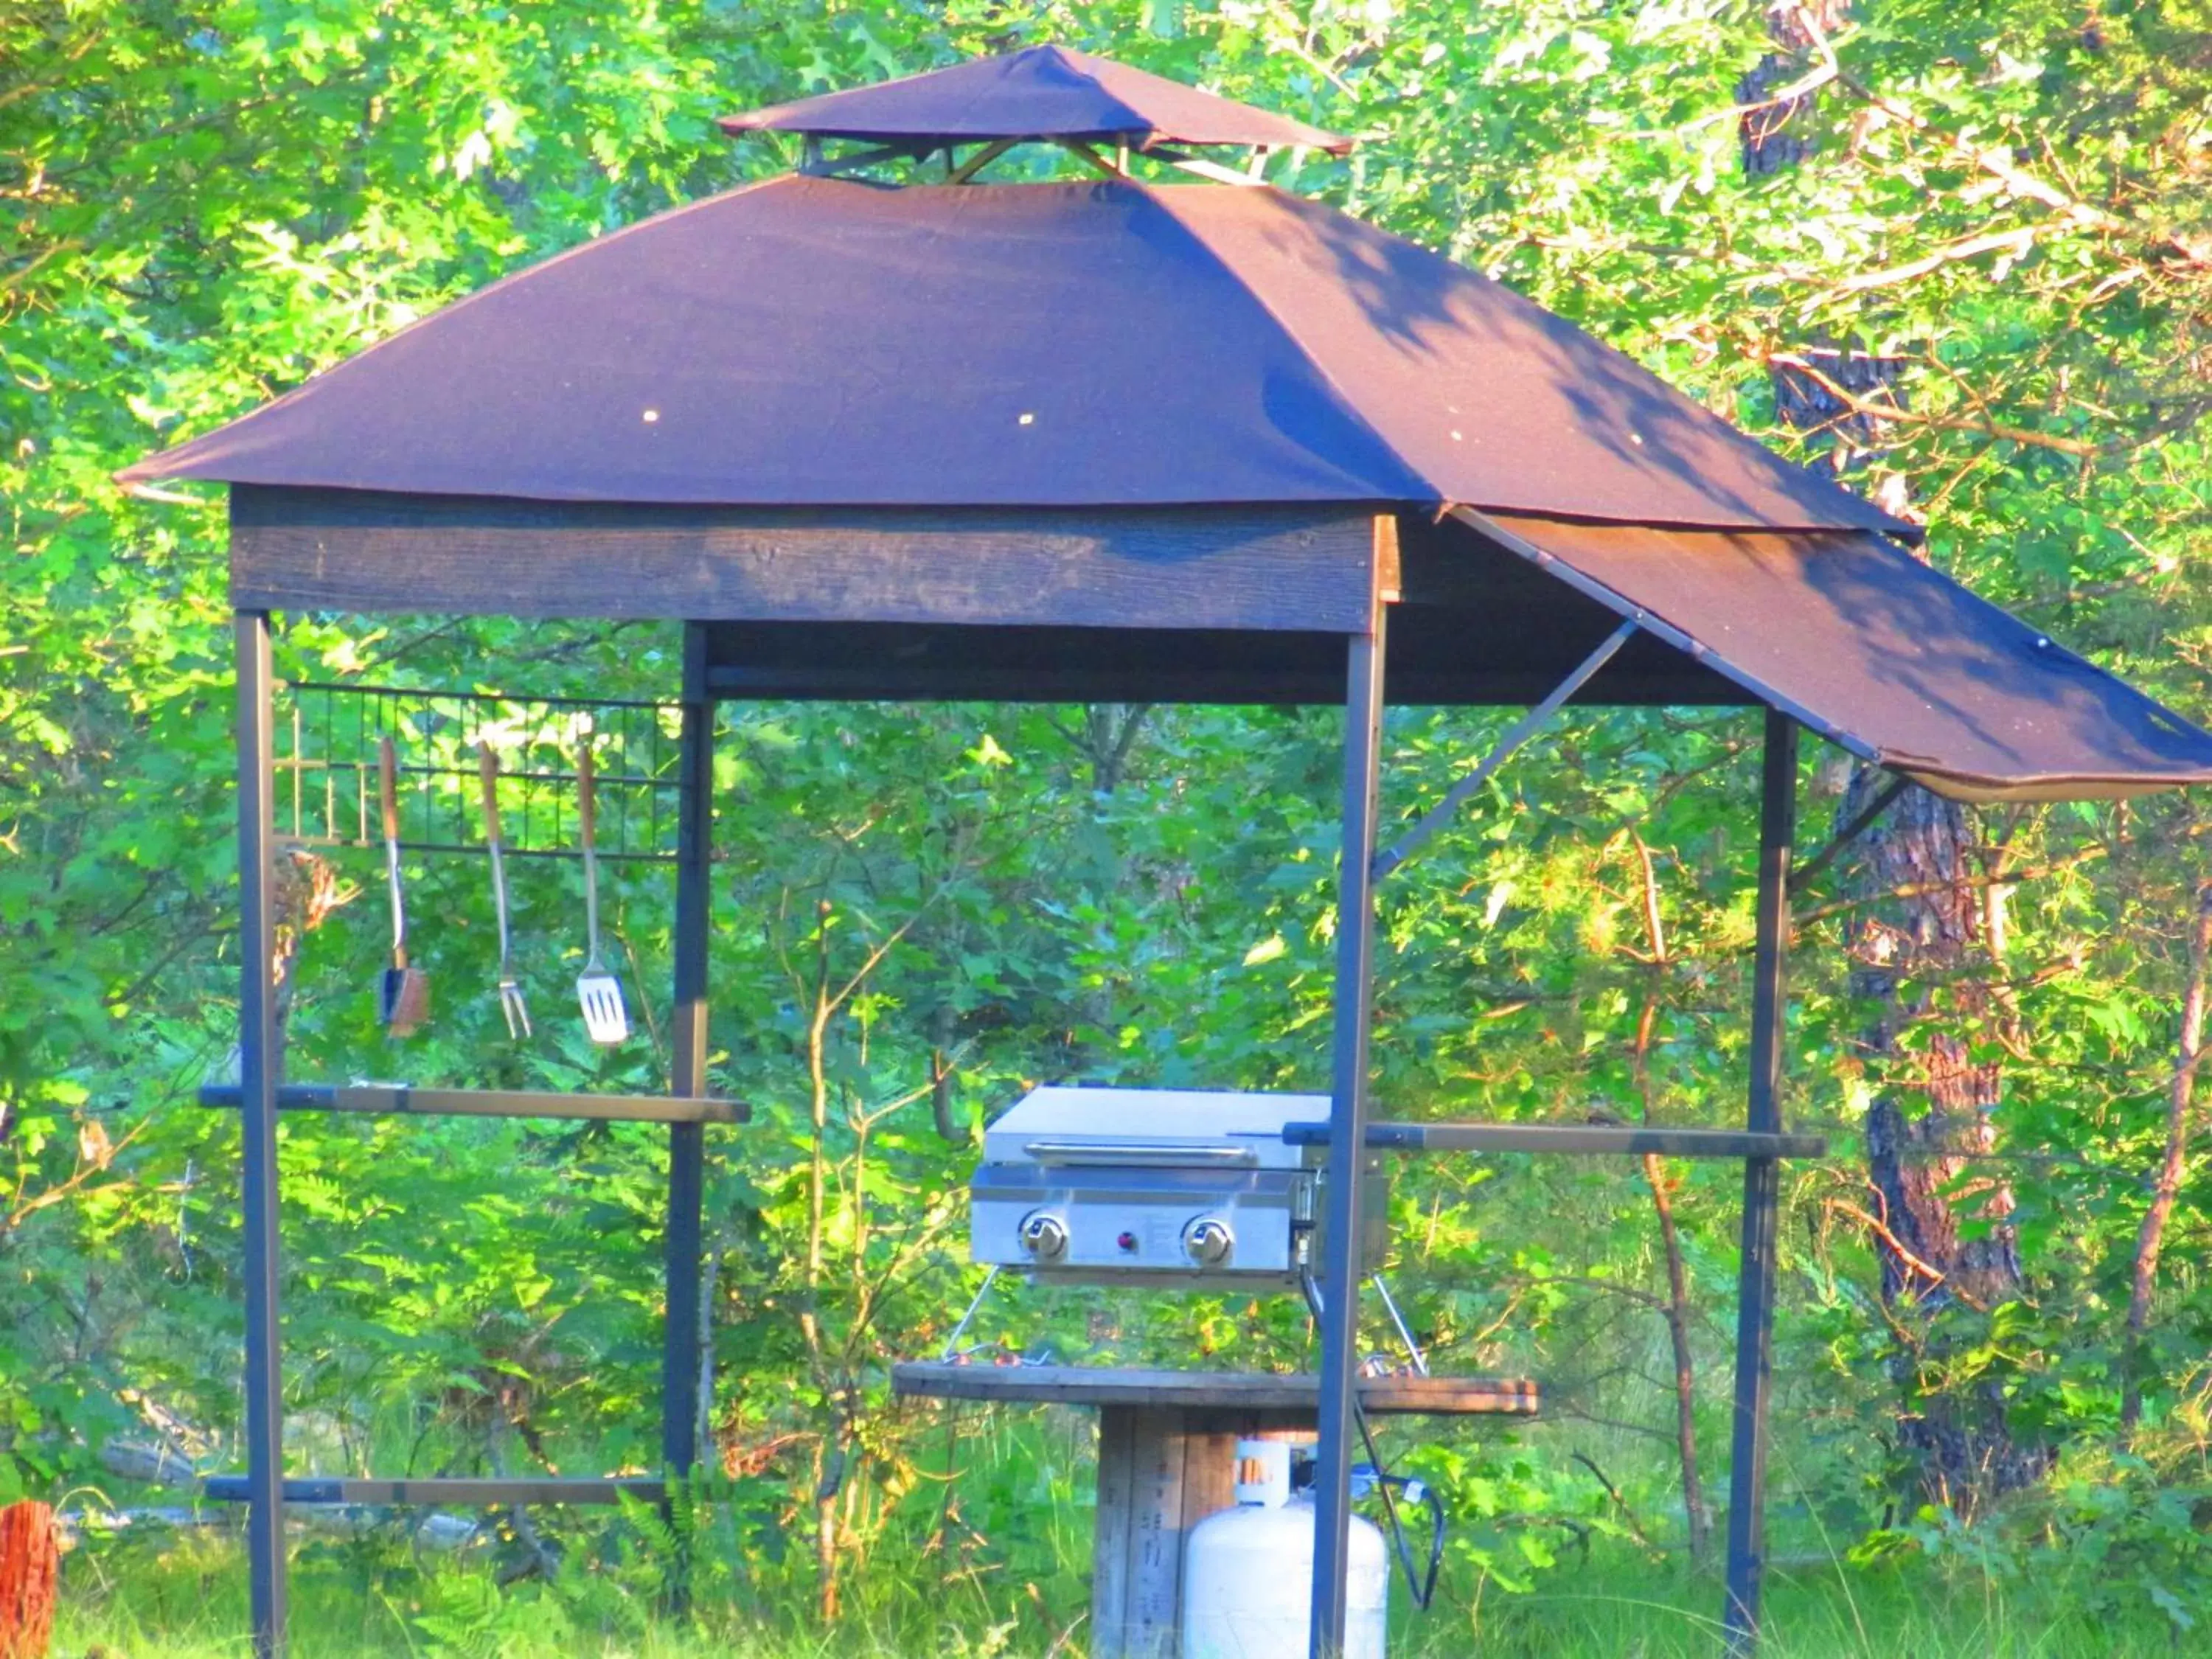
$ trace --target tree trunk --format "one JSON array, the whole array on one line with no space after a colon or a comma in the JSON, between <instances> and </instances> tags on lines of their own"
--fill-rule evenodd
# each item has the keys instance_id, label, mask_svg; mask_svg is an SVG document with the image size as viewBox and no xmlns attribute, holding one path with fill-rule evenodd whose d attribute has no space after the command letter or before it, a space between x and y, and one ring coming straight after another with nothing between
<instances>
[{"instance_id":1,"label":"tree trunk","mask_svg":"<svg viewBox=\"0 0 2212 1659\"><path fill-rule=\"evenodd\" d=\"M2177 1055L2170 1085L2166 1147L2151 1201L2139 1230L2127 1318L2128 1352L2121 1415L2123 1428L2132 1428L2140 1419L2144 1345L2164 1230L2174 1206L2185 1166L2195 1079L2202 1058L2209 962L2212 962L2212 880L2200 885L2191 940L2191 968L2182 1006Z\"/></svg>"},{"instance_id":2,"label":"tree trunk","mask_svg":"<svg viewBox=\"0 0 2212 1659\"><path fill-rule=\"evenodd\" d=\"M841 1610L840 1555L842 1535L839 1522L838 1500L848 1480L852 1453L850 1419L841 1404L834 1426L822 1443L819 1470L815 1489L815 1547L817 1577L817 1616L824 1629L836 1624Z\"/></svg>"},{"instance_id":3,"label":"tree trunk","mask_svg":"<svg viewBox=\"0 0 2212 1659\"><path fill-rule=\"evenodd\" d=\"M1686 1268L1673 1210L1671 1190L1658 1156L1646 1153L1642 1161L1659 1221L1669 1289L1665 1316L1674 1357L1677 1448L1690 1557L1693 1565L1703 1565L1709 1553L1711 1522L1702 1488L1697 1448L1695 1422L1695 1380Z\"/></svg>"},{"instance_id":4,"label":"tree trunk","mask_svg":"<svg viewBox=\"0 0 2212 1659\"><path fill-rule=\"evenodd\" d=\"M951 1146L973 1146L975 1137L972 1125L962 1122L957 1115L954 1091L958 1069L953 1058L958 1024L957 1010L948 1001L933 1010L929 1018L930 1058L930 1096L933 1123L939 1139Z\"/></svg>"},{"instance_id":5,"label":"tree trunk","mask_svg":"<svg viewBox=\"0 0 2212 1659\"><path fill-rule=\"evenodd\" d=\"M2001 1078L1997 1062L1972 1054L1972 1028L1996 1012L1987 988L1972 972L1982 916L1965 866L1972 835L1964 807L1910 787L1858 848L1856 887L1869 900L1851 939L1853 991L1878 1010L1863 1042L1869 1059L1889 1065L1890 1082L1868 1108L1866 1139L1884 1304L1915 1351L1900 1354L1898 1371L1906 1398L1899 1437L1917 1462L1917 1480L1926 1498L1969 1515L1986 1498L2033 1483L2051 1467L2049 1449L2013 1439L1998 1389L1982 1384L1960 1391L1923 1390L1917 1361L1940 1367L1954 1342L1946 1315L1960 1306L1979 1311L2020 1297L2025 1286L2009 1218L2014 1202L2007 1184L1985 1176L1954 1191L1972 1161L1994 1151ZM1839 825L1856 816L1886 781L1874 768L1859 768L1837 811ZM1902 1035L1911 1027L1920 1040L1917 1063L1903 1059ZM1887 902L1874 896L1907 884L1927 890Z\"/></svg>"},{"instance_id":6,"label":"tree trunk","mask_svg":"<svg viewBox=\"0 0 2212 1659\"><path fill-rule=\"evenodd\" d=\"M2014 1200L2003 1182L1984 1179L1960 1194L1950 1191L1972 1159L1993 1151L2000 1067L1972 1054L1972 1027L1999 1009L1969 967L1980 948L1981 911L1965 882L1972 833L1964 809L1917 787L1907 787L1857 849L1857 897L1909 883L1932 884L1923 896L1868 905L1851 939L1854 989L1879 1008L1863 1043L1868 1058L1899 1075L1902 1033L1917 1026L1918 1073L1905 1091L1924 1101L1925 1111L1908 1112L1893 1084L1869 1106L1866 1136L1884 1305L1905 1346L1897 1369L1905 1399L1899 1439L1917 1462L1917 1484L1932 1499L1969 1513L1982 1498L2033 1482L2051 1466L2047 1449L2014 1442L1996 1389L1923 1390L1918 1361L1941 1365L1950 1338L1943 1315L1956 1305L1984 1310L2019 1297L2024 1285L2009 1217ZM1850 0L1774 0L1766 12L1773 49L1738 87L1743 170L1750 177L1776 174L1802 161L1814 147L1808 130L1818 91L1780 96L1814 64L1814 47L1849 20ZM1840 476L1861 469L1880 452L1883 422L1859 405L1876 392L1895 399L1896 360L1818 340L1796 356L1812 369L1776 364L1771 374L1784 422L1826 440L1830 467ZM1836 815L1838 829L1853 819L1887 781L1876 768L1856 766ZM1903 480L1892 476L1879 492L1889 511L1905 511ZM1929 984L1946 988L1940 1009Z\"/></svg>"},{"instance_id":7,"label":"tree trunk","mask_svg":"<svg viewBox=\"0 0 2212 1659\"><path fill-rule=\"evenodd\" d=\"M0 1510L0 1659L42 1659L48 1650L55 1609L58 1555L52 1510L42 1503L25 1501Z\"/></svg>"},{"instance_id":8,"label":"tree trunk","mask_svg":"<svg viewBox=\"0 0 2212 1659\"><path fill-rule=\"evenodd\" d=\"M1696 1442L1694 1358L1691 1341L1688 1282L1672 1200L1672 1189L1660 1158L1646 1153L1642 1161L1659 1226L1669 1291L1664 1310L1674 1363L1677 1449L1689 1551L1692 1563L1702 1566L1709 1552L1711 1518L1704 1497ZM1633 1073L1646 1124L1654 1121L1655 1087L1650 1067L1650 1054L1659 1006L1659 975L1664 973L1669 959L1655 862L1647 844L1635 836L1653 983L1646 990L1632 1051Z\"/></svg>"},{"instance_id":9,"label":"tree trunk","mask_svg":"<svg viewBox=\"0 0 2212 1659\"><path fill-rule=\"evenodd\" d=\"M1849 17L1850 0L1778 0L1767 7L1768 33L1777 46L1740 81L1736 88L1742 171L1749 177L1761 177L1781 172L1802 161L1816 147L1807 129L1818 101L1817 89L1790 95L1789 88L1804 78L1814 27L1824 36L1833 32Z\"/></svg>"}]
</instances>

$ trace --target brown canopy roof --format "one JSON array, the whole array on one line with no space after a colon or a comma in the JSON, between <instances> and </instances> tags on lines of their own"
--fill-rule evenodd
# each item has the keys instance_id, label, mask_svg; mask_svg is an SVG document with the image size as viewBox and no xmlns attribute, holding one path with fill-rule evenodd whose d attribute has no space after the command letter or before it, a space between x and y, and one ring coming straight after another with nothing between
<instances>
[{"instance_id":1,"label":"brown canopy roof","mask_svg":"<svg viewBox=\"0 0 2212 1659\"><path fill-rule=\"evenodd\" d=\"M1187 85L1065 47L1048 44L876 85L836 92L723 118L719 124L729 132L769 130L883 142L927 149L957 141L1036 137L1124 143L1143 149L1161 143L1313 148L1340 155L1352 149L1352 140Z\"/></svg>"},{"instance_id":2,"label":"brown canopy roof","mask_svg":"<svg viewBox=\"0 0 2212 1659\"><path fill-rule=\"evenodd\" d=\"M1872 505L1766 450L1621 355L1488 278L1325 206L1270 189L1127 183L891 188L790 175L667 213L575 249L450 307L230 425L131 468L124 475L538 499L770 505L1128 505L1224 501L1419 503L1713 527L1887 528L1893 522Z\"/></svg>"},{"instance_id":3,"label":"brown canopy roof","mask_svg":"<svg viewBox=\"0 0 2212 1659\"><path fill-rule=\"evenodd\" d=\"M1632 616L1764 702L1788 711L1849 750L1958 799L2082 799L2212 781L2212 737L1879 536L1860 532L1778 533L1673 531L1506 515L1470 515L1474 529L1540 562L1620 616Z\"/></svg>"},{"instance_id":4,"label":"brown canopy roof","mask_svg":"<svg viewBox=\"0 0 2212 1659\"><path fill-rule=\"evenodd\" d=\"M1775 456L1618 353L1477 273L1318 204L1263 188L1094 184L898 188L793 176L665 213L492 285L246 416L121 475L230 480L256 605L367 588L390 600L436 592L544 615L580 597L528 577L618 543L638 581L584 614L649 614L715 592L714 619L740 653L724 672L769 695L1058 696L1332 696L1328 624L1275 619L1259 633L1206 619L1237 603L1138 617L1062 605L1041 627L1005 583L957 568L963 556L1033 570L1042 541L1127 575L1156 555L1185 582L1230 584L1245 554L1222 503L1399 514L1409 539L1392 676L1399 694L1443 701L1529 700L1627 615L1646 631L1588 688L1591 699L1708 700L1745 693L1788 711L1855 751L1967 799L2112 794L2212 780L2212 739L1869 532L1911 533L1832 482ZM876 602L898 585L856 577L884 513L933 513L930 544L961 605ZM1145 105L1155 136L1221 135Z\"/></svg>"}]
</instances>

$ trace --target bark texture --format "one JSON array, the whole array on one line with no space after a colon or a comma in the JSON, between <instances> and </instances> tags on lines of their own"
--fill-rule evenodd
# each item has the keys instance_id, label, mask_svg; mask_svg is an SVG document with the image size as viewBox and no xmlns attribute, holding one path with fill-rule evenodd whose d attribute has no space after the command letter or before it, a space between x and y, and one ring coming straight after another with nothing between
<instances>
[{"instance_id":1,"label":"bark texture","mask_svg":"<svg viewBox=\"0 0 2212 1659\"><path fill-rule=\"evenodd\" d=\"M1983 912L1966 867L1973 834L1964 807L1911 787L1862 839L1855 883L1869 901L1852 934L1853 991L1876 1010L1863 1040L1866 1057L1889 1078L1867 1110L1866 1139L1882 1297L1903 1347L1897 1367L1905 1397L1899 1441L1917 1463L1917 1480L1926 1498L1969 1515L1990 1498L2036 1481L2050 1468L2051 1450L2012 1435L2000 1393L1988 1383L1954 1389L1925 1387L1954 1348L1952 1310L1985 1310L2024 1293L2008 1187L1993 1177L1968 1178L1973 1162L1994 1151L2002 1074L1996 1061L1974 1056L1973 1027L1997 1012L1978 968ZM1838 810L1839 823L1856 814L1885 780L1875 769L1860 768ZM1884 900L1874 896L1907 885L1912 896Z\"/></svg>"}]
</instances>

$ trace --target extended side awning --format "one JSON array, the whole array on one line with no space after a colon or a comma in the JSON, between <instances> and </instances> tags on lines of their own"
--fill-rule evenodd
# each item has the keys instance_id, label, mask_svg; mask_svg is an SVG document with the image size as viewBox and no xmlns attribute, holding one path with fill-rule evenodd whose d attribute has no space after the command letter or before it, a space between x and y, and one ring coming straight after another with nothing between
<instances>
[{"instance_id":1,"label":"extended side awning","mask_svg":"<svg viewBox=\"0 0 2212 1659\"><path fill-rule=\"evenodd\" d=\"M2112 798L2212 781L2212 736L1873 532L1706 532L1460 511L1461 521L1626 617L1632 617L1711 668L1852 752L1954 799L1975 801Z\"/></svg>"}]
</instances>

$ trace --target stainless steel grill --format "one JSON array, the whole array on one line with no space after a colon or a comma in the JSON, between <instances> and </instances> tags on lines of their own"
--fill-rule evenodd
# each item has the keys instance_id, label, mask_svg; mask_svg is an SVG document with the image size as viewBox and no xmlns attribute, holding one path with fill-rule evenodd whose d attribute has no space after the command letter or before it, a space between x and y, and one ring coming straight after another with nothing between
<instances>
[{"instance_id":1,"label":"stainless steel grill","mask_svg":"<svg viewBox=\"0 0 2212 1659\"><path fill-rule=\"evenodd\" d=\"M1034 1090L991 1125L971 1187L972 1260L1024 1270L1040 1279L1184 1289L1296 1288L1314 1253L1322 1152L1286 1144L1284 1125L1328 1117L1327 1096L1052 1087ZM1386 1222L1382 1192L1370 1194L1366 1256L1379 1261ZM1380 1187L1382 1165L1370 1157L1365 1178Z\"/></svg>"}]
</instances>

